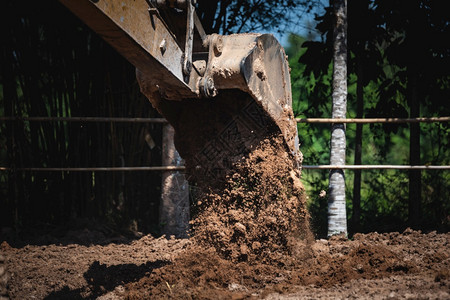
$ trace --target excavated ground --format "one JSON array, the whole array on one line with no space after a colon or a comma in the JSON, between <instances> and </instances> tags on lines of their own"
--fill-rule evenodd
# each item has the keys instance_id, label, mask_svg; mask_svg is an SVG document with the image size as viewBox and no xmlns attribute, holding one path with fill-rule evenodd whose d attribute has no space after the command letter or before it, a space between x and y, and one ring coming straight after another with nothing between
<instances>
[{"instance_id":1,"label":"excavated ground","mask_svg":"<svg viewBox=\"0 0 450 300\"><path fill-rule=\"evenodd\" d=\"M314 240L310 235L302 188L294 161L277 135L264 140L243 159L236 163L224 182L203 190L198 199L196 216L192 223L193 230L191 240L148 236L132 239L116 236L103 227L73 231L58 235L42 235L33 239L21 240L7 238L0 247L9 276L7 289L10 299L274 299L314 299L345 298L370 299L450 299L450 234L424 233L410 230L404 232L360 234L355 235L352 240L336 237L329 240Z\"/></svg>"},{"instance_id":2,"label":"excavated ground","mask_svg":"<svg viewBox=\"0 0 450 300\"><path fill-rule=\"evenodd\" d=\"M355 236L353 240L337 239L313 241L307 249L303 249L307 255L301 259L294 259L288 264L275 264L256 262L234 262L221 258L214 250L195 247L191 241L146 236L132 241L124 238L106 239L105 230L81 230L68 233L63 237L42 236L38 239L27 241L33 244L25 246L4 241L1 245L1 251L9 274L8 293L11 299L96 299L210 299L244 299L248 298L287 299L341 299L345 298L364 299L450 299L450 234L424 233L410 230L383 234L373 233Z\"/></svg>"}]
</instances>

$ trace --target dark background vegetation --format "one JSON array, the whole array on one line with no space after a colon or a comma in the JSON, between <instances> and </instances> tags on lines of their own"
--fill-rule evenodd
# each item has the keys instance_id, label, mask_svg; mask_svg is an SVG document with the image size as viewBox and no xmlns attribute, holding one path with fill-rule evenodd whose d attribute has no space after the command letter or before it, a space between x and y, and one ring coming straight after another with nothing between
<instances>
[{"instance_id":1,"label":"dark background vegetation","mask_svg":"<svg viewBox=\"0 0 450 300\"><path fill-rule=\"evenodd\" d=\"M48 116L153 117L158 115L139 91L133 67L57 1L5 0L1 8L0 85L0 116ZM450 116L449 69L449 21L443 1L348 0L349 93L348 102L348 117L373 117ZM69 224L77 220L94 220L120 230L136 230L158 234L158 210L161 178L159 172L23 172L14 171L0 171L0 209L1 226L20 232L32 227L49 228ZM154 166L161 165L161 124L123 123L34 122L0 122L0 165L12 168L31 167ZM310 16L319 11L316 34L310 33L308 39L292 34L287 45L293 88L294 110L297 117L331 117L331 30L333 22L329 9L317 10L329 4L321 1L219 1L199 0L199 14L207 31L224 33L277 30L287 32L295 25L308 24ZM410 174L406 171L371 170L360 172L346 171L348 208L351 232L400 230L410 225L427 230L448 231L450 222L450 176L448 171L423 171ZM414 125L347 125L348 163L379 164L417 164L448 165L450 159L448 122ZM330 130L327 124L301 124L299 132L306 164L328 164ZM316 233L325 234L327 197L319 197L320 190L327 190L328 171L303 171ZM157 146L151 149L144 139L150 134ZM417 198L411 198L409 182L412 178Z\"/></svg>"},{"instance_id":2,"label":"dark background vegetation","mask_svg":"<svg viewBox=\"0 0 450 300\"><path fill-rule=\"evenodd\" d=\"M135 68L130 64L64 7L56 1L5 1L2 7L1 83L2 91L0 111L3 116L50 116L59 117L82 116L115 117L151 117L156 115L149 102L140 93L135 78ZM81 219L98 220L120 227L135 226L147 231L152 229L157 225L160 173L156 172L33 172L10 171L1 173L1 223L19 229L32 226L43 227L65 224L71 220ZM13 168L28 167L97 167L161 165L160 147L149 148L144 138L148 133L161 146L161 125L124 123L1 122L1 165Z\"/></svg>"}]
</instances>

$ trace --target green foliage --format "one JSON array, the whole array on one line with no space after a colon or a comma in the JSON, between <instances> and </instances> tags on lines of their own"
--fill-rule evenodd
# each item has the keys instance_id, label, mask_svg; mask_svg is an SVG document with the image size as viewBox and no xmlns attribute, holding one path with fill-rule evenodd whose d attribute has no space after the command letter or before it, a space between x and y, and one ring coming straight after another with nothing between
<instances>
[{"instance_id":1,"label":"green foliage","mask_svg":"<svg viewBox=\"0 0 450 300\"><path fill-rule=\"evenodd\" d=\"M448 62L450 55L442 35L449 32L450 24L442 12L441 1L396 1L384 0L372 1L348 0L349 17L348 102L348 117L356 117L357 84L363 84L364 116L369 117L408 117L411 107L411 70L419 70L416 92L422 116L446 116L450 114L448 99L450 94ZM298 49L298 41L304 41L299 37L290 37L292 45L290 61L294 104L296 116L305 117L330 117L331 93L330 84L332 28L332 16L328 8L324 15L317 18L319 23L317 28L323 33L324 41L307 41L302 44L306 49ZM376 230L380 231L402 229L408 221L408 194L409 184L408 171L398 170L372 170L362 172L361 203L361 223L363 231ZM363 126L362 151L362 164L410 164L410 132L408 124L372 124ZM450 206L449 202L450 178L448 171L430 171L421 171L422 228L448 230L450 226ZM448 123L420 124L420 164L449 165L450 156ZM304 155L304 164L329 164L329 125L301 124L299 130L302 151ZM327 172L304 170L303 179L310 199L309 204L318 235L326 233L326 199L318 196L321 190L327 187ZM347 127L347 164L353 164L356 125L350 123ZM352 212L354 171L346 171L346 180L349 218ZM363 81L358 81L358 68L363 69Z\"/></svg>"},{"instance_id":2,"label":"green foliage","mask_svg":"<svg viewBox=\"0 0 450 300\"><path fill-rule=\"evenodd\" d=\"M295 116L299 118L318 117L329 117L331 114L331 101L317 101L320 99L329 99L331 92L331 65L327 74L321 74L317 79L313 72L307 73L305 65L299 62L300 58L305 54L306 50L303 46L305 39L297 35L291 34L288 39L289 45L286 49L291 70L291 79L293 103L293 108ZM300 147L304 157L303 165L311 165L328 164L330 155L328 146L330 138L330 127L326 124L311 124L299 123L298 128ZM306 190L308 207L312 217L312 225L318 235L326 235L327 229L327 198L319 195L322 190L327 190L328 180L328 176L326 171L311 172L312 171L303 171L302 178Z\"/></svg>"}]
</instances>

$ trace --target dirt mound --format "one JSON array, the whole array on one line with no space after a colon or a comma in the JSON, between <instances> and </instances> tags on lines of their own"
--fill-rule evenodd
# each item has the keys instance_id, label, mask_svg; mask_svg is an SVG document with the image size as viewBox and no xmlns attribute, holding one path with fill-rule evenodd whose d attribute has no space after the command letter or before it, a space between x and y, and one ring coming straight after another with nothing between
<instances>
[{"instance_id":1,"label":"dirt mound","mask_svg":"<svg viewBox=\"0 0 450 300\"><path fill-rule=\"evenodd\" d=\"M312 242L312 236L309 227L309 218L305 203L304 190L299 178L300 174L298 163L286 149L282 136L273 136L264 140L245 157L235 164L226 177L225 184L211 184L198 196L197 213L192 222L192 245L171 264L153 272L151 276L144 278L137 283L126 286L130 291L128 296L132 299L157 298L168 293L175 298L229 298L233 295L249 295L250 291L272 284L281 278L286 278L286 273L298 262L311 252L308 242ZM205 286L209 287L205 295Z\"/></svg>"},{"instance_id":2,"label":"dirt mound","mask_svg":"<svg viewBox=\"0 0 450 300\"><path fill-rule=\"evenodd\" d=\"M171 297L178 299L224 299L255 296L264 297L272 293L285 293L294 291L298 285L312 285L327 287L360 278L380 278L397 274L404 274L415 271L412 263L404 261L400 255L388 249L385 245L350 242L338 237L327 241L312 242L302 185L299 179L299 172L291 155L286 149L280 137L275 136L264 140L243 159L233 166L233 172L229 173L225 184L213 184L200 195L197 214L192 222L193 232L192 244L170 264L156 270L152 274L126 286L129 299Z\"/></svg>"}]
</instances>

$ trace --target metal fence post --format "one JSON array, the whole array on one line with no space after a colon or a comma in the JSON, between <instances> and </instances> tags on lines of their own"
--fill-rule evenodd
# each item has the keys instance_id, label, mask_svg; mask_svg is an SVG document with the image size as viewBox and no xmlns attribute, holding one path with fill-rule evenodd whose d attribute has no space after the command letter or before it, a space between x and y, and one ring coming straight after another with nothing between
<instances>
[{"instance_id":1,"label":"metal fence post","mask_svg":"<svg viewBox=\"0 0 450 300\"><path fill-rule=\"evenodd\" d=\"M189 221L190 217L189 208L189 186L184 174L179 171L164 171L162 174L161 197L160 204L160 223L163 234L170 235L174 235L177 237L187 237L187 232L189 228ZM172 126L167 123L163 125L162 152L162 162L163 166L181 166L183 162L178 152L176 151L174 143L174 130Z\"/></svg>"}]
</instances>

